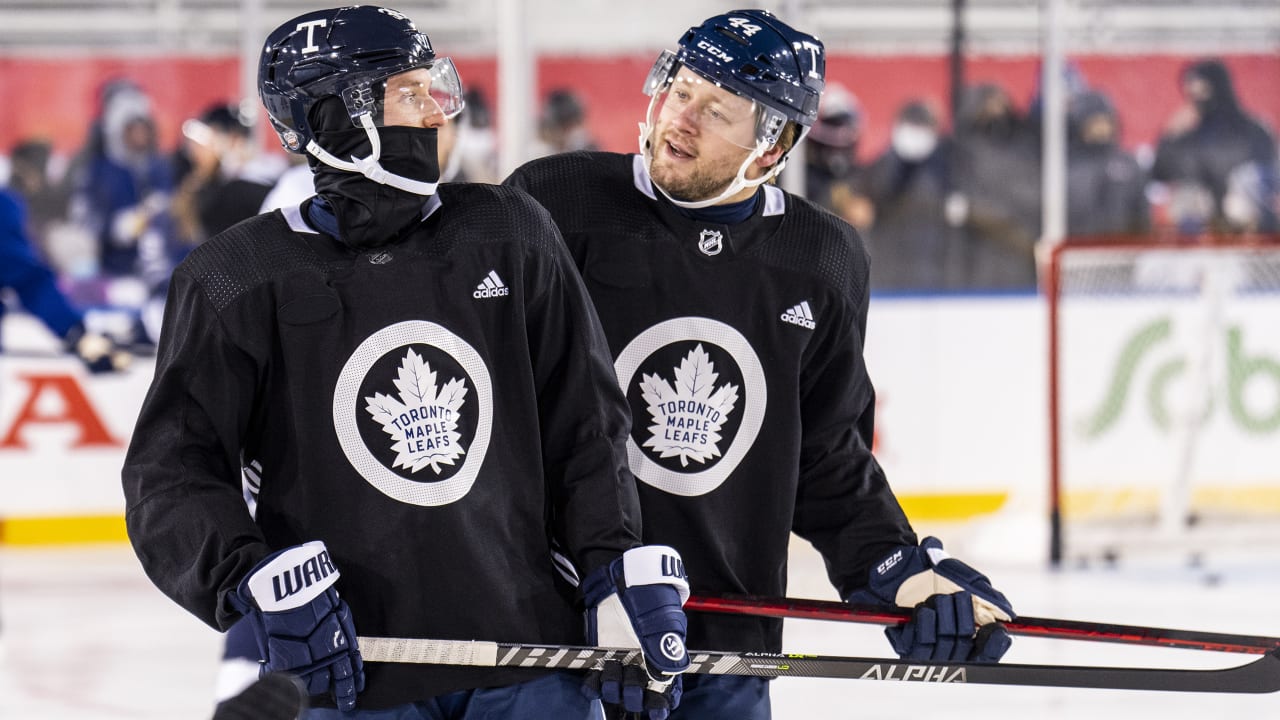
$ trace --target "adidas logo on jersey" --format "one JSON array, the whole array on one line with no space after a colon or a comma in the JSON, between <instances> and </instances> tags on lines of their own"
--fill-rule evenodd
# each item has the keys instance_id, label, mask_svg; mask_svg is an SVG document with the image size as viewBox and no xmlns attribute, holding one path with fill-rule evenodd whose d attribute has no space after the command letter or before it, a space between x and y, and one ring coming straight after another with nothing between
<instances>
[{"instance_id":1,"label":"adidas logo on jersey","mask_svg":"<svg viewBox=\"0 0 1280 720\"><path fill-rule=\"evenodd\" d=\"M509 289L492 268L488 274L473 293L473 297L479 299L505 296L509 295Z\"/></svg>"},{"instance_id":2,"label":"adidas logo on jersey","mask_svg":"<svg viewBox=\"0 0 1280 720\"><path fill-rule=\"evenodd\" d=\"M801 303L783 312L779 317L782 321L809 329L813 329L816 327L813 315L809 305L807 301L802 301Z\"/></svg>"}]
</instances>

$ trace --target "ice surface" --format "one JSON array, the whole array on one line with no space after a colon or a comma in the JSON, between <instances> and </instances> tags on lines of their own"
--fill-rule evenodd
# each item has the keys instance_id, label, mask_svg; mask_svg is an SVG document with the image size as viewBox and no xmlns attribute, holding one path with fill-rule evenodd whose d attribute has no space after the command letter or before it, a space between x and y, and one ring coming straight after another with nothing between
<instances>
[{"instance_id":1,"label":"ice surface","mask_svg":"<svg viewBox=\"0 0 1280 720\"><path fill-rule=\"evenodd\" d=\"M0 718L59 720L208 718L220 647L220 636L177 607L145 579L129 547L108 546L84 549L3 549L0 557ZM1208 559L1206 567L1192 568L1175 561L1047 572L1039 561L991 554L997 543L972 537L969 543L948 541L948 549L981 552L966 557L988 574L1021 612L1037 616L1263 635L1280 635L1280 619L1275 610L1280 593L1280 549ZM887 720L944 717L954 720L998 720L1003 718L1208 720L1280 717L1280 695L1247 696L979 686L947 686L788 678L773 682L774 716L779 720ZM1210 668L1244 664L1255 656L1081 642L1018 638L1006 659L1013 662ZM786 651L835 655L887 656L889 649L878 626L790 620L785 638ZM792 555L791 596L835 599L817 555L797 539Z\"/></svg>"}]
</instances>

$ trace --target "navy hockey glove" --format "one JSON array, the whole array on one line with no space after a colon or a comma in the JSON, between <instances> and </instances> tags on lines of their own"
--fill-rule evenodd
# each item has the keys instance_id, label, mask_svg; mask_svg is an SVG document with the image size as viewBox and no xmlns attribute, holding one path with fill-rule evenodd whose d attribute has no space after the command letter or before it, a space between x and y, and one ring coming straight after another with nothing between
<instances>
[{"instance_id":1,"label":"navy hockey glove","mask_svg":"<svg viewBox=\"0 0 1280 720\"><path fill-rule=\"evenodd\" d=\"M273 553L257 565L230 596L233 606L243 614L254 630L262 660L261 674L284 671L300 678L310 696L330 692L340 710L352 710L356 703L356 694L364 689L363 665L349 608L339 597L333 586L339 576L322 541L314 541Z\"/></svg>"},{"instance_id":2,"label":"navy hockey glove","mask_svg":"<svg viewBox=\"0 0 1280 720\"><path fill-rule=\"evenodd\" d=\"M917 547L903 546L891 553L871 570L868 588L853 593L846 600L851 603L889 604L914 610L911 619L903 624L885 629L889 641L901 658L910 660L998 662L1012 644L1011 636L1000 622L1015 619L1014 611L1004 595L994 589L988 578L964 563L949 556L938 539L929 536Z\"/></svg>"},{"instance_id":3,"label":"navy hockey glove","mask_svg":"<svg viewBox=\"0 0 1280 720\"><path fill-rule=\"evenodd\" d=\"M77 356L91 373L95 374L111 372L119 372L127 369L132 362L132 355L122 349L109 336L87 331L82 323L76 323L66 334L63 339L65 351Z\"/></svg>"},{"instance_id":4,"label":"navy hockey glove","mask_svg":"<svg viewBox=\"0 0 1280 720\"><path fill-rule=\"evenodd\" d=\"M612 648L641 649L644 664L607 663L602 671L590 673L582 686L585 696L622 707L628 713L640 713L649 720L664 720L679 703L681 688L680 675L690 667L685 645L687 622L682 608L689 595L689 587L679 553L667 546L644 546L629 550L609 564L588 575L582 586L587 612L588 644Z\"/></svg>"}]
</instances>

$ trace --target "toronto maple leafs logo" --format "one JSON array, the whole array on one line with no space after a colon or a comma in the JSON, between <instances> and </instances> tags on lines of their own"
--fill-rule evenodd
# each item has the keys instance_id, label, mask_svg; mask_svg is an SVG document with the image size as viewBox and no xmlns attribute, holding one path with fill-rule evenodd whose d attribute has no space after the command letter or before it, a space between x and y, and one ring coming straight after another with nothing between
<instances>
[{"instance_id":1,"label":"toronto maple leafs logo","mask_svg":"<svg viewBox=\"0 0 1280 720\"><path fill-rule=\"evenodd\" d=\"M627 440L628 462L636 478L649 486L674 495L689 497L709 494L730 478L760 436L767 406L768 386L760 359L747 339L732 326L712 318L684 316L661 321L638 333L615 358L615 371L619 384L624 390L633 416L633 429Z\"/></svg>"},{"instance_id":2,"label":"toronto maple leafs logo","mask_svg":"<svg viewBox=\"0 0 1280 720\"><path fill-rule=\"evenodd\" d=\"M698 343L674 370L674 386L656 373L643 375L640 388L652 419L648 429L652 435L643 445L653 449L663 458L678 457L682 467L687 467L690 461L701 463L720 455L721 427L733 411L738 398L738 386L727 383L715 388L718 376L713 363L702 345Z\"/></svg>"},{"instance_id":3,"label":"toronto maple leafs logo","mask_svg":"<svg viewBox=\"0 0 1280 720\"><path fill-rule=\"evenodd\" d=\"M381 393L366 398L366 410L381 426L394 442L392 449L397 453L392 466L407 468L414 473L429 465L438 476L442 471L441 465L452 465L465 452L459 441L461 436L457 430L459 414L467 392L465 382L459 378L453 378L440 387L437 383L437 374L414 350L408 349L403 359L394 383L398 392L398 398Z\"/></svg>"},{"instance_id":4,"label":"toronto maple leafs logo","mask_svg":"<svg viewBox=\"0 0 1280 720\"><path fill-rule=\"evenodd\" d=\"M423 507L447 505L465 498L478 478L491 440L495 401L491 378L484 358L471 345L445 327L426 320L408 320L387 325L367 337L349 356L333 388L333 424L342 450L352 469L373 487L394 500Z\"/></svg>"}]
</instances>

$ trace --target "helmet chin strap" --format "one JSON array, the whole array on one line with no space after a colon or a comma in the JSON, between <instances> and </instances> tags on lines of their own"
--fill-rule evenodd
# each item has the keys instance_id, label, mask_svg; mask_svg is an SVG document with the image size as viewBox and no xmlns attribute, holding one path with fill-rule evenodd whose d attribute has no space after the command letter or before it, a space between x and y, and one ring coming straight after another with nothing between
<instances>
[{"instance_id":1,"label":"helmet chin strap","mask_svg":"<svg viewBox=\"0 0 1280 720\"><path fill-rule=\"evenodd\" d=\"M757 179L746 179L745 174L755 161L770 149L771 145L764 140L758 140L755 147L741 165L735 177L719 195L708 199L693 201L680 200L674 197L661 186L652 174L653 150L650 139L654 127L647 121L640 123L639 145L645 168L653 185L671 202L676 206L688 209L700 209L718 204L746 188L754 188L766 182L782 170L789 156L785 155L767 172ZM656 99L656 95L651 99L645 120L651 118Z\"/></svg>"},{"instance_id":2,"label":"helmet chin strap","mask_svg":"<svg viewBox=\"0 0 1280 720\"><path fill-rule=\"evenodd\" d=\"M436 191L439 182L424 182L411 179L392 173L381 166L379 162L381 147L380 137L370 115L366 113L360 116L360 123L371 143L372 153L366 158L352 157L350 162L340 160L322 147L313 138L306 146L306 150L320 161L336 169L360 174L377 183L382 184L421 196L432 196Z\"/></svg>"}]
</instances>

